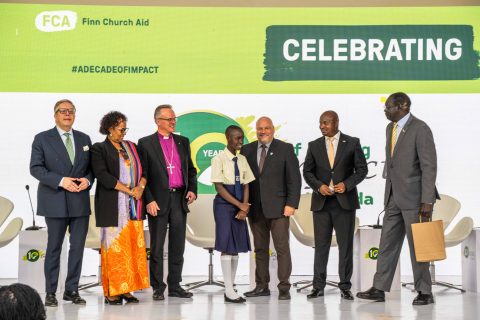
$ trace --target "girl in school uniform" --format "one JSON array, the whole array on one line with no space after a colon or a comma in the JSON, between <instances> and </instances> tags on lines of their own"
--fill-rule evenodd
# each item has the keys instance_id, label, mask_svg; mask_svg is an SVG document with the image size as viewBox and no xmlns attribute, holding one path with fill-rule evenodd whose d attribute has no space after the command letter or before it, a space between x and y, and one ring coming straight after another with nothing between
<instances>
[{"instance_id":1,"label":"girl in school uniform","mask_svg":"<svg viewBox=\"0 0 480 320\"><path fill-rule=\"evenodd\" d=\"M247 252L251 250L246 219L250 206L248 202L249 192L248 184L255 179L246 159L244 156L238 153L243 144L244 138L243 130L239 126L231 125L226 129L225 133L227 140L227 146L224 151L220 153L212 159L211 164L212 173L211 180L214 184L218 195L214 198L214 215L216 226L216 232L215 249L221 252L221 265L224 278L225 288L224 302L241 303L247 301L237 293L233 287L235 277L238 264L238 253L243 252Z\"/></svg>"}]
</instances>

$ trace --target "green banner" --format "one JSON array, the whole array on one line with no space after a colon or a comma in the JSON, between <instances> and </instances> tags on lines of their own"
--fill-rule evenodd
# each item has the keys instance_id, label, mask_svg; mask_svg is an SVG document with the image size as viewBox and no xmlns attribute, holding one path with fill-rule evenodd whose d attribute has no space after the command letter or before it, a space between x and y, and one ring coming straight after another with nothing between
<instances>
[{"instance_id":1,"label":"green banner","mask_svg":"<svg viewBox=\"0 0 480 320\"><path fill-rule=\"evenodd\" d=\"M154 93L307 93L387 93L401 90L410 93L479 93L480 89L477 52L480 48L480 7L384 8L233 8L102 6L8 4L0 4L0 92ZM363 43L353 41L354 57L363 55L358 48L376 48L380 39L384 48L373 52L373 61L368 60L371 52L367 50L363 61L318 61L319 39L324 39L324 56L332 55L335 47L339 57L350 56L352 41L357 36ZM288 69L282 66L283 41L290 38L299 41L289 45L287 54L292 55L299 54L300 61L288 61ZM305 43L307 60L312 55L317 61L301 61L303 39L314 39L315 43ZM409 43L411 60L406 60L406 44L401 39L416 39L415 44ZM424 53L423 60L418 60L418 39L423 39ZM458 59L459 44L452 38L461 41L462 54ZM429 53L436 61L427 61ZM395 37L399 48L391 42ZM440 49L442 60L436 58ZM309 53L312 48L318 52ZM334 39L346 39L339 42Z\"/></svg>"},{"instance_id":2,"label":"green banner","mask_svg":"<svg viewBox=\"0 0 480 320\"><path fill-rule=\"evenodd\" d=\"M479 78L478 53L473 50L473 27L461 25L380 25L376 26L268 26L267 33L264 80L274 81L313 80L470 80Z\"/></svg>"}]
</instances>

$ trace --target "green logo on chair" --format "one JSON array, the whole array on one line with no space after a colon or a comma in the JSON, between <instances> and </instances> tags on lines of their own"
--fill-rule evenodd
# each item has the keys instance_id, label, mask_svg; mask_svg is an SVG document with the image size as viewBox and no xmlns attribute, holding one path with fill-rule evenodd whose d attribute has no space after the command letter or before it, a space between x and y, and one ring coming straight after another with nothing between
<instances>
[{"instance_id":1,"label":"green logo on chair","mask_svg":"<svg viewBox=\"0 0 480 320\"><path fill-rule=\"evenodd\" d=\"M377 260L378 256L378 253L379 249L375 247L373 247L369 249L369 250L365 255L365 257L366 259Z\"/></svg>"},{"instance_id":2,"label":"green logo on chair","mask_svg":"<svg viewBox=\"0 0 480 320\"><path fill-rule=\"evenodd\" d=\"M469 249L469 247L467 246L465 246L463 252L465 258L468 258L470 254Z\"/></svg>"}]
</instances>

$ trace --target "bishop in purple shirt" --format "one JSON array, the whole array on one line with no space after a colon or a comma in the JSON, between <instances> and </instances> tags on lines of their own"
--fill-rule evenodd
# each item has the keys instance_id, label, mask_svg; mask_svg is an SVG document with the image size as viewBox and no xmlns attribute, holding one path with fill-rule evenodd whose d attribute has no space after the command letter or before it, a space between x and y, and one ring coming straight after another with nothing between
<instances>
[{"instance_id":1,"label":"bishop in purple shirt","mask_svg":"<svg viewBox=\"0 0 480 320\"><path fill-rule=\"evenodd\" d=\"M196 198L197 190L196 169L193 165L190 148L189 138L174 134L176 126L176 116L171 105L160 105L155 109L154 118L158 130L153 134L140 139L137 146L142 156L142 165L148 181L144 194L144 201L146 208L150 233L150 281L153 291L153 300L164 300L164 292L168 284L168 293L169 297L190 298L194 295L182 289L180 285L184 259L186 224L186 216L189 211L188 207ZM169 231L168 270L167 285L163 280L163 249L167 231L167 225Z\"/></svg>"}]
</instances>

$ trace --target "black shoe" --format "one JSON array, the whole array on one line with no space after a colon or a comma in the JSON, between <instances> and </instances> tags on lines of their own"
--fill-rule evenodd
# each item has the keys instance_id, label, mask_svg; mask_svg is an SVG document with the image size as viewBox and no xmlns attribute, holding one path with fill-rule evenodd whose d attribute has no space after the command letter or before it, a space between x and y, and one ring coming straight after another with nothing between
<instances>
[{"instance_id":1,"label":"black shoe","mask_svg":"<svg viewBox=\"0 0 480 320\"><path fill-rule=\"evenodd\" d=\"M58 302L56 298L55 293L47 293L45 299L45 306L48 307L56 307L58 306Z\"/></svg>"},{"instance_id":2,"label":"black shoe","mask_svg":"<svg viewBox=\"0 0 480 320\"><path fill-rule=\"evenodd\" d=\"M281 290L280 292L279 290L278 300L289 300L291 299L290 292L287 290Z\"/></svg>"},{"instance_id":3,"label":"black shoe","mask_svg":"<svg viewBox=\"0 0 480 320\"><path fill-rule=\"evenodd\" d=\"M270 296L270 290L267 288L261 288L257 286L256 288L252 290L244 293L245 297L253 297L266 296Z\"/></svg>"},{"instance_id":4,"label":"black shoe","mask_svg":"<svg viewBox=\"0 0 480 320\"><path fill-rule=\"evenodd\" d=\"M65 291L63 295L63 300L72 302L75 304L81 305L85 305L86 303L86 301L82 298L80 296L78 292L79 291Z\"/></svg>"},{"instance_id":5,"label":"black shoe","mask_svg":"<svg viewBox=\"0 0 480 320\"><path fill-rule=\"evenodd\" d=\"M354 300L354 298L351 291L347 289L348 290L345 290L341 289L341 297L346 300Z\"/></svg>"},{"instance_id":6,"label":"black shoe","mask_svg":"<svg viewBox=\"0 0 480 320\"><path fill-rule=\"evenodd\" d=\"M233 299L229 298L225 293L224 296L224 300L225 302L234 303L243 303L247 301L242 297L239 297L235 299Z\"/></svg>"},{"instance_id":7,"label":"black shoe","mask_svg":"<svg viewBox=\"0 0 480 320\"><path fill-rule=\"evenodd\" d=\"M120 297L121 299L125 300L126 303L139 303L139 301L136 297L131 294L121 294Z\"/></svg>"},{"instance_id":8,"label":"black shoe","mask_svg":"<svg viewBox=\"0 0 480 320\"><path fill-rule=\"evenodd\" d=\"M374 288L376 287L371 287L371 288L367 290L362 292L358 292L356 296L359 298L363 299L372 300L378 302L384 302L385 300L385 295L384 291Z\"/></svg>"},{"instance_id":9,"label":"black shoe","mask_svg":"<svg viewBox=\"0 0 480 320\"><path fill-rule=\"evenodd\" d=\"M414 305L424 305L433 304L434 302L433 295L431 294L422 294L420 291L417 296L415 298L412 303Z\"/></svg>"},{"instance_id":10,"label":"black shoe","mask_svg":"<svg viewBox=\"0 0 480 320\"><path fill-rule=\"evenodd\" d=\"M115 305L122 305L122 298L120 296L116 296L111 298L105 297L104 301L106 303L104 304Z\"/></svg>"},{"instance_id":11,"label":"black shoe","mask_svg":"<svg viewBox=\"0 0 480 320\"><path fill-rule=\"evenodd\" d=\"M192 298L193 294L193 293L187 291L182 288L177 288L179 289L172 290L170 291L169 289L168 296L170 297L187 298Z\"/></svg>"},{"instance_id":12,"label":"black shoe","mask_svg":"<svg viewBox=\"0 0 480 320\"><path fill-rule=\"evenodd\" d=\"M310 299L319 297L324 296L324 290L322 289L313 289L310 294L307 295L307 299Z\"/></svg>"},{"instance_id":13,"label":"black shoe","mask_svg":"<svg viewBox=\"0 0 480 320\"><path fill-rule=\"evenodd\" d=\"M164 294L163 291L158 290L154 290L152 297L155 301L165 300Z\"/></svg>"}]
</instances>

